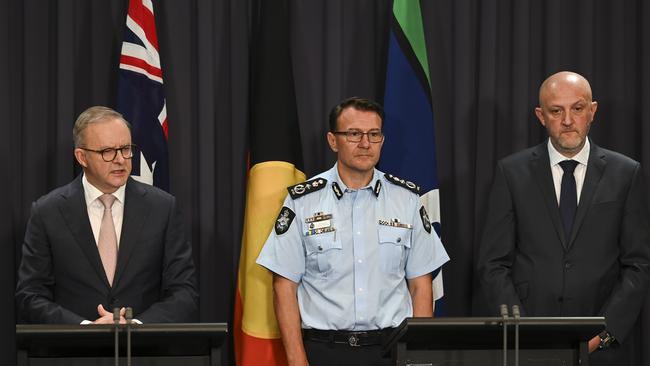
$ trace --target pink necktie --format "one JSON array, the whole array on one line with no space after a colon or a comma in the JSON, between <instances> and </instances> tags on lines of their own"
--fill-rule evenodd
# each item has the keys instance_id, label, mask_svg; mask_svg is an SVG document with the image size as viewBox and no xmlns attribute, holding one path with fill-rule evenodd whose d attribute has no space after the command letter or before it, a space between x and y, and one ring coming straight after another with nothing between
<instances>
[{"instance_id":1,"label":"pink necktie","mask_svg":"<svg viewBox=\"0 0 650 366\"><path fill-rule=\"evenodd\" d=\"M110 285L112 286L116 265L118 247L116 233L112 216L112 206L116 198L115 196L108 194L104 194L98 198L104 206L104 210L99 235L98 244L98 248L105 272L107 276Z\"/></svg>"}]
</instances>

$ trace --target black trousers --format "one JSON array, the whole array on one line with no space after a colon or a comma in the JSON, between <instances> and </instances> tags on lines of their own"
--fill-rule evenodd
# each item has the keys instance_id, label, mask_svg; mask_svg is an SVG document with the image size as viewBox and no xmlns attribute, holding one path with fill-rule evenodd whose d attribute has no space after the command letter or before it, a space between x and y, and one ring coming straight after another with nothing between
<instances>
[{"instance_id":1,"label":"black trousers","mask_svg":"<svg viewBox=\"0 0 650 366\"><path fill-rule=\"evenodd\" d=\"M315 341L304 339L304 346L310 366L390 366L391 362L390 353L386 357L382 357L382 345L374 345L354 347L347 344Z\"/></svg>"}]
</instances>

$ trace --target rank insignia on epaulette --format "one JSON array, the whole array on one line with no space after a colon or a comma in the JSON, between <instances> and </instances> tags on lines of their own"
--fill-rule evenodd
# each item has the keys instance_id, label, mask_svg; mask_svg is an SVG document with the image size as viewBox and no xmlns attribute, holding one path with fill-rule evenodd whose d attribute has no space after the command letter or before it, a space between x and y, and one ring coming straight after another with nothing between
<instances>
[{"instance_id":1,"label":"rank insignia on epaulette","mask_svg":"<svg viewBox=\"0 0 650 366\"><path fill-rule=\"evenodd\" d=\"M385 174L385 178L392 183L407 189L419 195L420 193L420 186L419 186L414 183L397 177L391 174Z\"/></svg>"},{"instance_id":2,"label":"rank insignia on epaulette","mask_svg":"<svg viewBox=\"0 0 650 366\"><path fill-rule=\"evenodd\" d=\"M276 234L279 235L283 234L287 232L292 222L295 217L295 213L289 208L285 206L283 206L279 213L274 226Z\"/></svg>"},{"instance_id":3,"label":"rank insignia on epaulette","mask_svg":"<svg viewBox=\"0 0 650 366\"><path fill-rule=\"evenodd\" d=\"M424 206L421 206L420 210L419 210L423 225L424 229L429 233L431 233L431 227L432 229L431 223L425 208Z\"/></svg>"},{"instance_id":4,"label":"rank insignia on epaulette","mask_svg":"<svg viewBox=\"0 0 650 366\"><path fill-rule=\"evenodd\" d=\"M302 196L321 189L325 187L327 180L323 178L316 178L311 180L288 187L287 189L291 197L295 199Z\"/></svg>"}]
</instances>

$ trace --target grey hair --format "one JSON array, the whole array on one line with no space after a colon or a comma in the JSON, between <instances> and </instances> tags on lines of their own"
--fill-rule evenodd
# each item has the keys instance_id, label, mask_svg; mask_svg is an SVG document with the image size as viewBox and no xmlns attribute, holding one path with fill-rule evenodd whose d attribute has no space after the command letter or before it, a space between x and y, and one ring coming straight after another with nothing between
<instances>
[{"instance_id":1,"label":"grey hair","mask_svg":"<svg viewBox=\"0 0 650 366\"><path fill-rule=\"evenodd\" d=\"M102 106L94 106L87 109L81 113L75 122L72 133L73 140L75 148L83 145L83 132L90 124L115 119L121 120L131 131L131 126L124 118L122 114L108 107Z\"/></svg>"}]
</instances>

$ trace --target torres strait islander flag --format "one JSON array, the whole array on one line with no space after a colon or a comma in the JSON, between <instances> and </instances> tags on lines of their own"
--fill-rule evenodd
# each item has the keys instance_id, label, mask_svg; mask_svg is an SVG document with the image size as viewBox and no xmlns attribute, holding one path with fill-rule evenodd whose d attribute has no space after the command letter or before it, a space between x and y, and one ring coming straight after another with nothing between
<instances>
[{"instance_id":1,"label":"torres strait islander flag","mask_svg":"<svg viewBox=\"0 0 650 366\"><path fill-rule=\"evenodd\" d=\"M153 0L129 0L128 12L119 65L117 109L131 125L133 143L138 147L133 157L133 167L132 174L135 179L169 191L168 151L167 144L168 135L166 105L154 14Z\"/></svg>"},{"instance_id":2,"label":"torres strait islander flag","mask_svg":"<svg viewBox=\"0 0 650 366\"><path fill-rule=\"evenodd\" d=\"M384 101L385 114L384 131L387 137L384 143L379 166L381 170L411 181L421 186L421 200L427 211L437 234L440 235L440 220L439 197L434 125L429 69L420 4L418 0L394 0L390 27ZM438 300L443 296L442 273L438 271L434 275L433 288L434 300ZM440 301L436 301L435 315L444 315L444 309Z\"/></svg>"},{"instance_id":3,"label":"torres strait islander flag","mask_svg":"<svg viewBox=\"0 0 650 366\"><path fill-rule=\"evenodd\" d=\"M235 303L234 335L236 360L237 366L286 365L287 361L274 312L271 272L255 263L256 259L273 227L287 193L287 187L305 180L306 176L302 171L302 154L289 45L289 25L287 1L261 1L260 26L253 44L250 140L250 167L248 177L244 224Z\"/></svg>"}]
</instances>

